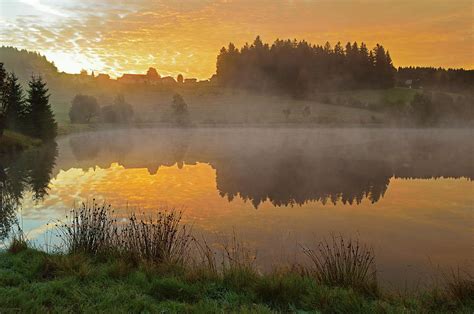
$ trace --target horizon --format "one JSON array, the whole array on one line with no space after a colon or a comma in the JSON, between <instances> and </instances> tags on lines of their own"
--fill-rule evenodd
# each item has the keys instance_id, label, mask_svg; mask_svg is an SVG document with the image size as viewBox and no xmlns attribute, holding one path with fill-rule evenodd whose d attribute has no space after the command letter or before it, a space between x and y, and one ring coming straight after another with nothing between
<instances>
[{"instance_id":1,"label":"horizon","mask_svg":"<svg viewBox=\"0 0 474 314\"><path fill-rule=\"evenodd\" d=\"M16 2L8 0L0 0L2 8L1 19L7 26L0 33L1 45L38 52L56 65L60 72L78 73L83 69L97 73L105 73L116 79L125 73L135 74L144 73L150 67L154 67L163 76L182 75L199 79L209 79L216 71L216 58L221 48L232 41L238 48L247 42L251 44L257 35L261 35L263 41L271 44L276 39L298 39L321 45L328 41L334 46L339 41L343 44L349 41L366 42L370 48L379 42L390 51L395 67L420 66L473 69L472 5L471 1L458 1L451 3L444 1L420 1L408 3L365 1L361 3L331 3L326 1L312 2L308 1L276 2L270 9L265 1L249 5L244 1L211 1L204 3L193 1L181 4L164 1L151 4L141 1L131 4L114 5L113 0L95 4L91 1L55 0L47 3L39 0L23 0Z\"/></svg>"}]
</instances>

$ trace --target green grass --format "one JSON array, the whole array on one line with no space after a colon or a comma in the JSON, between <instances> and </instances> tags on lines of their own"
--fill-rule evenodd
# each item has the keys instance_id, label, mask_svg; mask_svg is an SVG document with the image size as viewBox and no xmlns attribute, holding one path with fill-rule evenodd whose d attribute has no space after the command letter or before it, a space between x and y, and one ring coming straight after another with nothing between
<instances>
[{"instance_id":1,"label":"green grass","mask_svg":"<svg viewBox=\"0 0 474 314\"><path fill-rule=\"evenodd\" d=\"M372 297L357 292L349 288L328 287L320 284L313 278L293 272L276 272L265 275L238 269L216 276L210 276L192 269L176 267L164 267L160 264L134 263L126 259L95 257L82 254L63 255L59 254L50 254L25 248L19 251L0 253L0 312L152 312L175 313L269 313L273 312L356 313L379 313L448 312L471 313L474 308L473 294L467 296L460 300L441 290L405 297L384 295Z\"/></svg>"},{"instance_id":2,"label":"green grass","mask_svg":"<svg viewBox=\"0 0 474 314\"><path fill-rule=\"evenodd\" d=\"M5 130L5 131L2 137L0 137L0 154L5 153L12 153L24 150L32 147L41 145L42 141L38 139L35 139L19 133L9 130Z\"/></svg>"}]
</instances>

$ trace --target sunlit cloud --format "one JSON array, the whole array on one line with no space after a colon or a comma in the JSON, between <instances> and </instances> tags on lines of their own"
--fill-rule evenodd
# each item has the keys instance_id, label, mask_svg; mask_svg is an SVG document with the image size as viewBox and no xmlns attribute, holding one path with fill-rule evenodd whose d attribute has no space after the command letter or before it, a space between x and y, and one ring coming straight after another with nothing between
<instances>
[{"instance_id":1,"label":"sunlit cloud","mask_svg":"<svg viewBox=\"0 0 474 314\"><path fill-rule=\"evenodd\" d=\"M58 10L54 7L48 5L44 3L46 1L34 0L19 0L19 2L26 4L32 7L38 11L44 13L50 14L58 16L65 17L68 15Z\"/></svg>"},{"instance_id":2,"label":"sunlit cloud","mask_svg":"<svg viewBox=\"0 0 474 314\"><path fill-rule=\"evenodd\" d=\"M390 50L396 66L415 65L472 68L474 43L472 16L473 3L469 0L447 1L342 1L237 1L233 0L185 1L129 1L55 0L50 1L32 0L0 0L2 11L0 18L7 27L0 29L0 43L41 52L54 61L61 71L77 73L83 68L118 76L125 72L142 73L150 66L155 66L162 75L175 75L181 73L188 77L209 78L215 71L216 56L220 48L232 41L239 46L252 41L257 34L270 42L278 38L292 38L305 39L314 43L356 41L364 41L371 45L382 43Z\"/></svg>"}]
</instances>

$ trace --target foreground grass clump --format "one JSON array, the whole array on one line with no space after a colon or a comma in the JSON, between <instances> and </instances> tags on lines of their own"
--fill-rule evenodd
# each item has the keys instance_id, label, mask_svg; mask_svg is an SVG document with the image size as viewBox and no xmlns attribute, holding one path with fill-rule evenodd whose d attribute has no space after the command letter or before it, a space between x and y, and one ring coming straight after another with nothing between
<instances>
[{"instance_id":1,"label":"foreground grass clump","mask_svg":"<svg viewBox=\"0 0 474 314\"><path fill-rule=\"evenodd\" d=\"M173 211L159 212L153 216L131 214L127 219L118 220L110 206L96 204L94 200L93 204L84 204L78 209L72 209L66 222L57 225L66 251L70 253L83 253L91 255L117 255L131 257L136 260L143 260L181 264L185 263L189 256L190 248L193 238L185 225L180 225L182 213Z\"/></svg>"},{"instance_id":2,"label":"foreground grass clump","mask_svg":"<svg viewBox=\"0 0 474 314\"><path fill-rule=\"evenodd\" d=\"M319 244L316 250L307 248L303 248L304 253L309 257L312 262L311 267L307 270L322 283L327 285L345 287L351 287L363 292L376 295L378 292L376 274L375 258L372 250L362 245L357 241L348 240L346 242L343 237L333 237L331 242L325 240Z\"/></svg>"}]
</instances>

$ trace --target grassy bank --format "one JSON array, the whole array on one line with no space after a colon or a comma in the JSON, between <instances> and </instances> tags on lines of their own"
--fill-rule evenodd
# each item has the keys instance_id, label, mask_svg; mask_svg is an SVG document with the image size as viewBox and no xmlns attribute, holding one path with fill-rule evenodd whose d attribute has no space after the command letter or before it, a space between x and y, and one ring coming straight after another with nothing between
<instances>
[{"instance_id":1,"label":"grassy bank","mask_svg":"<svg viewBox=\"0 0 474 314\"><path fill-rule=\"evenodd\" d=\"M176 212L160 212L154 217L132 215L125 220L114 217L112 208L93 204L72 211L67 221L58 225L60 237L64 244L62 253L47 253L29 248L21 234L12 240L8 250L0 254L0 312L112 312L221 313L225 312L262 313L278 312L351 313L421 313L448 312L472 313L474 306L474 283L471 277L454 274L440 287L410 295L383 291L377 287L374 252L357 241L335 237L312 248L302 248L309 262L306 266L295 264L264 273L259 271L253 254L234 237L230 243L216 248L194 238L188 228L180 223L181 215Z\"/></svg>"},{"instance_id":2,"label":"grassy bank","mask_svg":"<svg viewBox=\"0 0 474 314\"><path fill-rule=\"evenodd\" d=\"M35 139L19 133L8 130L6 130L3 135L0 139L0 154L6 154L13 153L25 150L32 147L41 145L42 141L38 139Z\"/></svg>"},{"instance_id":3,"label":"grassy bank","mask_svg":"<svg viewBox=\"0 0 474 314\"><path fill-rule=\"evenodd\" d=\"M247 313L296 312L351 313L405 313L422 312L426 313L447 312L472 313L474 304L472 295L459 299L448 290L441 289L410 296L389 295L369 296L349 288L330 287L321 284L314 278L290 271L278 271L263 275L244 268L230 270L218 275L199 269L191 269L175 264L142 262L135 262L130 259L107 256L91 256L84 254L53 255L29 249L25 249L15 253L10 252L0 253L0 312L155 312L178 313L188 312L205 313L239 312Z\"/></svg>"}]
</instances>

